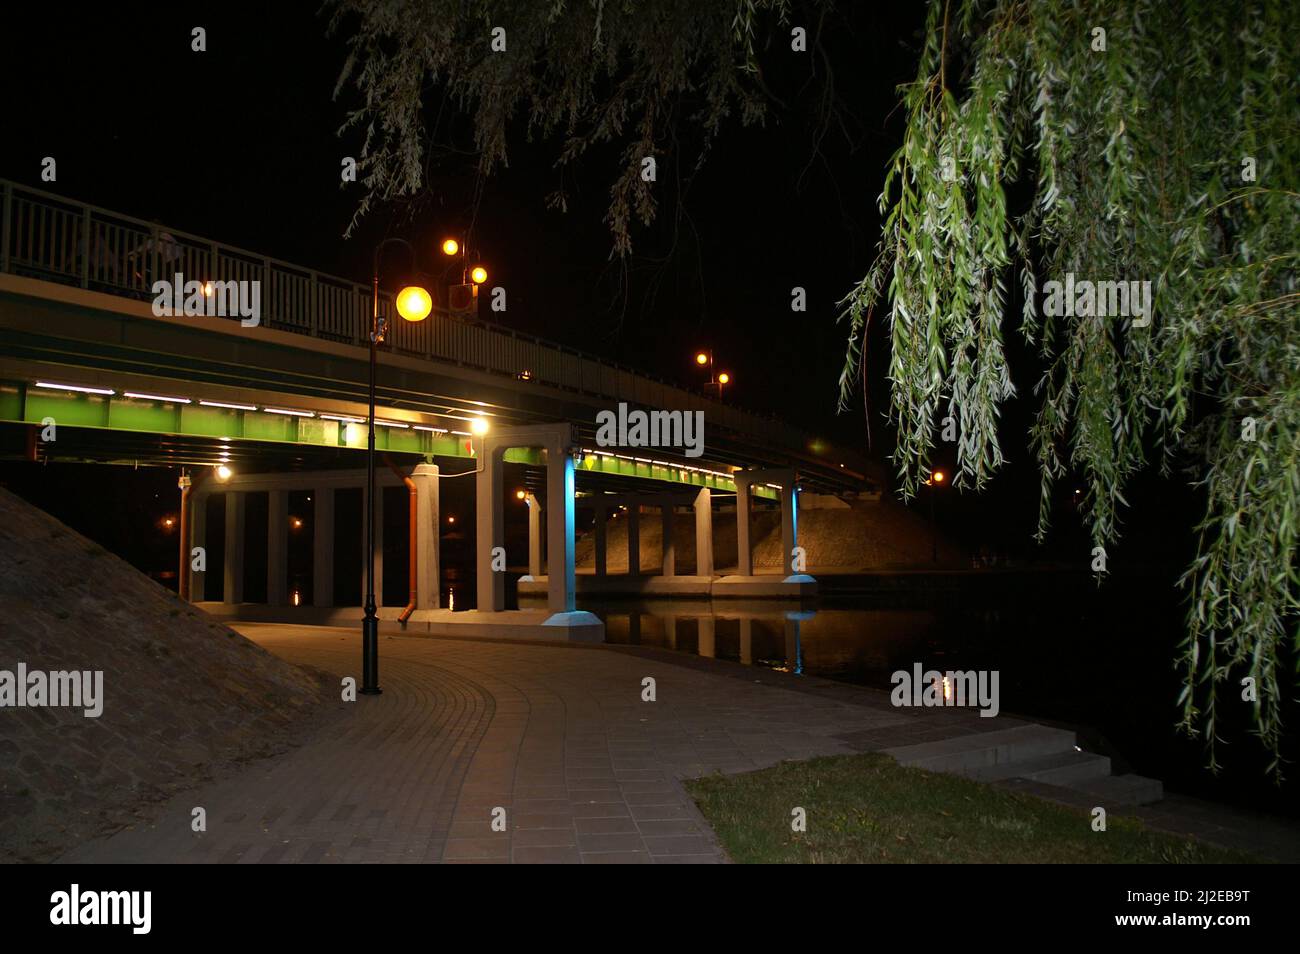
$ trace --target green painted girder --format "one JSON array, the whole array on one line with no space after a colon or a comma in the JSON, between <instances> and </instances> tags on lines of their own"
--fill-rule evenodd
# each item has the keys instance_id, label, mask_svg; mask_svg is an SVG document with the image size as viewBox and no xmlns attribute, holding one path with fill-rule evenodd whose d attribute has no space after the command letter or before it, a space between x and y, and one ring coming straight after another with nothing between
<instances>
[{"instance_id":1,"label":"green painted girder","mask_svg":"<svg viewBox=\"0 0 1300 954\"><path fill-rule=\"evenodd\" d=\"M365 450L367 437L365 424L221 407L32 387L22 382L0 381L0 421L25 424L82 427L141 433L299 444L320 447ZM734 481L728 476L686 465L646 461L603 452L582 452L577 469L588 472L653 480L734 492ZM470 436L408 428L376 426L376 451L429 456L473 458ZM508 448L504 455L506 462L537 465L543 462L540 448ZM776 490L758 485L752 491L757 497L778 498Z\"/></svg>"}]
</instances>

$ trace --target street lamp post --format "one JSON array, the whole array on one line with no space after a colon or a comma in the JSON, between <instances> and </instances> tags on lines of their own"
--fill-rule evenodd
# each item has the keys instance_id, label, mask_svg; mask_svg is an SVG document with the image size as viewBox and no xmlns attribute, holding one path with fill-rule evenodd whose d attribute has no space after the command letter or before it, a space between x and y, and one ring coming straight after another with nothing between
<instances>
[{"instance_id":1,"label":"street lamp post","mask_svg":"<svg viewBox=\"0 0 1300 954\"><path fill-rule=\"evenodd\" d=\"M377 344L383 340L387 324L379 315L379 267L382 250L390 243L401 244L410 252L413 266L416 258L414 248L404 239L389 237L380 242L373 254L373 303L369 345L367 475L365 516L367 545L366 564L367 591L365 598L362 631L363 676L361 692L367 695L378 695L382 691L378 684L378 624L374 572L375 421ZM394 301L395 307L404 319L415 322L423 320L432 309L432 300L428 292L416 285L401 289Z\"/></svg>"},{"instance_id":2,"label":"street lamp post","mask_svg":"<svg viewBox=\"0 0 1300 954\"><path fill-rule=\"evenodd\" d=\"M712 351L698 351L695 356L695 361L698 366L703 367L707 366L709 373L708 386L717 388L719 401L721 401L724 387L732 381L729 373L724 371L714 376L714 357Z\"/></svg>"}]
</instances>

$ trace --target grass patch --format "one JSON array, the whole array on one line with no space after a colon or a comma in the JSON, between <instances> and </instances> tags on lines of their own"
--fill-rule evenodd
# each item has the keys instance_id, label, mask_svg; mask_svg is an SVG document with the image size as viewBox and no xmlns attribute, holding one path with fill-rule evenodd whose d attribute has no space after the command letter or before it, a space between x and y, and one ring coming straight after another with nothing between
<instances>
[{"instance_id":1,"label":"grass patch","mask_svg":"<svg viewBox=\"0 0 1300 954\"><path fill-rule=\"evenodd\" d=\"M684 783L734 861L744 863L1238 863L1258 860L1241 853L1146 829L1140 821L1107 812L1107 832L1093 832L1089 814L959 777L900 766L890 757L873 753L790 762L740 776L714 776ZM806 809L807 832L790 830L795 807Z\"/></svg>"}]
</instances>

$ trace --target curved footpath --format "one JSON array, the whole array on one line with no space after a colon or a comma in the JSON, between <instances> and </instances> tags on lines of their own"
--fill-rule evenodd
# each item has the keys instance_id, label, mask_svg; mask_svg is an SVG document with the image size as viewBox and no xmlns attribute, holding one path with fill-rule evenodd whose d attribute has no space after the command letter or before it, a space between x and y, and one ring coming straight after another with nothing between
<instances>
[{"instance_id":1,"label":"curved footpath","mask_svg":"<svg viewBox=\"0 0 1300 954\"><path fill-rule=\"evenodd\" d=\"M66 862L722 862L726 858L679 780L718 772L741 773L785 760L864 751L1026 725L1005 717L984 720L954 709L894 709L885 694L809 679L797 690L775 686L783 675L636 650L423 637L383 637L380 642L382 696L358 698L303 746L172 799L153 822L86 843L59 859ZM359 640L353 630L249 623L239 631L287 661L359 678ZM1202 826L1160 824L1159 808L1133 811L1157 826L1205 831ZM207 811L207 832L191 832L191 811L198 805ZM655 678L656 702L642 702L642 679ZM493 831L493 813L505 808L506 831Z\"/></svg>"}]
</instances>

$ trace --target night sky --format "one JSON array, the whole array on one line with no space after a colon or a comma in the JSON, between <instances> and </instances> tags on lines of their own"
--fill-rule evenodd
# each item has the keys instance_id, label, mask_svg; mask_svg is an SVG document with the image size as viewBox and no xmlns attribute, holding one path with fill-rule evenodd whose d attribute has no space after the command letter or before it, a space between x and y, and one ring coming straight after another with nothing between
<instances>
[{"instance_id":1,"label":"night sky","mask_svg":"<svg viewBox=\"0 0 1300 954\"><path fill-rule=\"evenodd\" d=\"M822 85L810 76L816 55L768 51L766 81L785 106L773 104L766 128L745 129L734 119L683 196L668 166L692 166L699 144L686 140L678 154L661 159L659 218L634 234L634 257L610 261L611 238L603 221L615 165L596 152L578 168L568 213L547 210L543 199L555 187L557 142L512 142L510 166L486 184L475 229L494 284L506 286L509 304L503 323L687 383L700 380L690 360L696 347L712 347L735 380L734 401L774 411L851 443L864 441L861 413L832 422L844 333L834 325L835 305L868 265L877 239L875 198L898 133L894 87L912 76L921 5L901 4L906 13L851 3L827 38L852 140L829 128L816 151L814 110ZM165 4L137 17L116 9L41 7L5 31L7 87L25 92L8 106L0 176L346 277L365 281L374 239L389 232L426 240L430 264L443 223L462 229L473 215L473 157L442 152L424 211L409 225L401 209L382 209L349 241L342 237L362 187L340 188L340 159L359 153L359 136L337 136L352 94L332 95L345 52L342 38L329 38L315 4ZM445 145L468 146L469 124L452 122L442 138ZM40 183L40 160L49 154L58 160L58 182ZM790 288L808 289L808 314L791 314ZM199 24L207 29L208 52L190 51L190 29Z\"/></svg>"},{"instance_id":2,"label":"night sky","mask_svg":"<svg viewBox=\"0 0 1300 954\"><path fill-rule=\"evenodd\" d=\"M556 186L555 141L530 144L516 134L508 167L487 182L476 214L469 122L450 122L419 215L392 206L372 213L350 240L342 237L361 193L358 185L340 188L341 159L359 154L359 137L336 135L354 94L332 95L346 49L313 3L178 4L121 8L51 5L9 9L0 45L0 74L11 91L0 139L0 176L332 274L366 282L376 239L391 233L418 240L432 269L441 235L473 224L491 279L509 292L502 323L687 384L704 380L691 361L697 348L711 348L734 379L727 399L755 409L773 411L845 447L868 451L860 392L850 413L834 415L846 330L835 323L836 303L867 270L880 235L876 205L885 167L902 134L897 85L913 79L923 5L845 3L822 30L828 58L786 53L779 42L762 57L767 84L777 98L762 129L731 121L684 194L666 169L676 160L693 165L698 142L660 162L661 209L653 227L634 231L634 256L611 261L611 237L603 221L615 167L608 153L593 153L567 179L571 189L568 213L547 210L544 197ZM1039 478L1027 448L1028 402L1008 405L1002 427L1008 468L984 494L946 495L939 508L940 520L972 541L989 536L1008 549L1031 550ZM1172 505L1170 481L1150 476L1131 489L1130 538L1143 532L1185 559L1190 519ZM889 450L886 329L878 314L870 347L871 456L885 464ZM1087 554L1077 521L1068 513L1073 481L1063 481L1056 543L1077 556ZM1013 332L1006 337L1020 394L1028 395L1039 372ZM843 117L818 136L817 112L828 63ZM797 284L808 289L808 313L790 312L790 289ZM207 53L191 52L190 31L195 25L207 28ZM43 156L58 159L58 182L39 181ZM951 468L941 446L936 465ZM1191 502L1181 479L1175 494Z\"/></svg>"}]
</instances>

